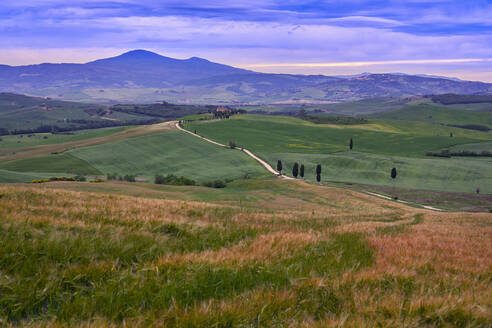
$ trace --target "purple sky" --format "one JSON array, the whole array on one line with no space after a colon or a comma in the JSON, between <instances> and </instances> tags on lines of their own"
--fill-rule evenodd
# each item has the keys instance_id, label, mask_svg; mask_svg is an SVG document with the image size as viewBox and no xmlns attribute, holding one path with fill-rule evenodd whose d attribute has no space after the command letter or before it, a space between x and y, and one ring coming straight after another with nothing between
<instances>
[{"instance_id":1,"label":"purple sky","mask_svg":"<svg viewBox=\"0 0 492 328\"><path fill-rule=\"evenodd\" d=\"M188 1L116 0L112 1L4 0L0 2L0 64L16 65L49 62L83 62L119 54L125 51L139 48L154 51L166 56L181 58L196 56L214 61L264 72L275 72L336 75L366 72L399 72L443 75L492 82L492 1L448 1L444 0L378 1L347 0L343 1L239 0Z\"/></svg>"}]
</instances>

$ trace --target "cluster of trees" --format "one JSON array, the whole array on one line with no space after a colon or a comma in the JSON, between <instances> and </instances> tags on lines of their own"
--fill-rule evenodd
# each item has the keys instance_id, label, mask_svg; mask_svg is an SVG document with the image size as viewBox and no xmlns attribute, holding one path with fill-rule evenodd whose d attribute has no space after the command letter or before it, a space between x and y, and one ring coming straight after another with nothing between
<instances>
[{"instance_id":1,"label":"cluster of trees","mask_svg":"<svg viewBox=\"0 0 492 328\"><path fill-rule=\"evenodd\" d=\"M292 168L292 176L297 179L299 177L304 178L305 172L305 167L302 163L300 166L297 162L295 162ZM320 164L317 164L316 167L315 171L316 177L317 182L321 182L321 178L322 168ZM283 165L281 160L277 160L277 171L282 175ZM393 167L390 173L390 177L394 180L397 176L397 172L396 168Z\"/></svg>"},{"instance_id":2,"label":"cluster of trees","mask_svg":"<svg viewBox=\"0 0 492 328\"><path fill-rule=\"evenodd\" d=\"M203 182L202 185L203 186L211 188L225 188L227 185L226 181L219 179L215 180L209 181L206 182Z\"/></svg>"},{"instance_id":3,"label":"cluster of trees","mask_svg":"<svg viewBox=\"0 0 492 328\"><path fill-rule=\"evenodd\" d=\"M443 157L448 158L455 156L456 157L492 157L492 152L487 151L483 151L477 152L464 150L462 151L457 151L443 150L440 152L427 152L425 156Z\"/></svg>"},{"instance_id":4,"label":"cluster of trees","mask_svg":"<svg viewBox=\"0 0 492 328\"><path fill-rule=\"evenodd\" d=\"M247 113L247 111L242 109L232 109L228 107L224 107L225 110L221 110L217 109L212 113L214 119L227 119L234 115Z\"/></svg>"},{"instance_id":5,"label":"cluster of trees","mask_svg":"<svg viewBox=\"0 0 492 328\"><path fill-rule=\"evenodd\" d=\"M174 185L181 186L185 185L192 186L198 185L198 183L194 180L187 178L183 176L179 177L173 174L169 174L165 176L158 174L155 175L154 184ZM214 188L225 188L227 185L227 181L216 179L218 180L207 181L200 184L205 187Z\"/></svg>"},{"instance_id":6,"label":"cluster of trees","mask_svg":"<svg viewBox=\"0 0 492 328\"><path fill-rule=\"evenodd\" d=\"M56 181L72 181L70 182L79 181L86 181L86 180L85 176L81 175L78 175L74 177L52 177L45 179L32 180L31 183L42 183Z\"/></svg>"},{"instance_id":7,"label":"cluster of trees","mask_svg":"<svg viewBox=\"0 0 492 328\"><path fill-rule=\"evenodd\" d=\"M165 176L164 175L156 174L154 180L155 184L176 185L195 185L197 184L195 180L190 179L183 176L179 177L173 174L169 174Z\"/></svg>"},{"instance_id":8,"label":"cluster of trees","mask_svg":"<svg viewBox=\"0 0 492 328\"><path fill-rule=\"evenodd\" d=\"M365 124L369 123L369 121L363 118L346 116L335 116L337 117L329 116L315 116L307 115L301 118L303 118L303 119L311 122L317 124L331 124L346 125Z\"/></svg>"},{"instance_id":9,"label":"cluster of trees","mask_svg":"<svg viewBox=\"0 0 492 328\"><path fill-rule=\"evenodd\" d=\"M292 173L293 177L297 179L299 175L303 179L305 175L305 168L304 164L299 165L299 163L295 162L292 168ZM316 179L319 183L321 180L321 165L317 164L315 172L316 172ZM277 164L277 171L281 174L282 174L283 166L282 161L278 159Z\"/></svg>"},{"instance_id":10,"label":"cluster of trees","mask_svg":"<svg viewBox=\"0 0 492 328\"><path fill-rule=\"evenodd\" d=\"M131 182L136 182L136 175L127 174L125 175L120 175L117 173L110 173L108 174L107 175L107 180L112 181L110 180L115 180Z\"/></svg>"}]
</instances>

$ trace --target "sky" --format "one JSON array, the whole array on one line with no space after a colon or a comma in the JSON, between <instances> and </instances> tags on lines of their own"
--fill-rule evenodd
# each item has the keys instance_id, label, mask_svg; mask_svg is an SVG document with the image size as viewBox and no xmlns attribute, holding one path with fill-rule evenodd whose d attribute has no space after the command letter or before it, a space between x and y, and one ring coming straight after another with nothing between
<instances>
[{"instance_id":1,"label":"sky","mask_svg":"<svg viewBox=\"0 0 492 328\"><path fill-rule=\"evenodd\" d=\"M433 0L386 1L338 0L299 1L285 0L181 0L177 1L123 0L104 1L96 0L0 0L0 64L13 65L35 64L45 62L71 62L80 63L120 54L133 49L144 49L175 58L201 57L212 61L263 72L338 75L347 75L369 72L375 73L396 72L439 75L492 82L492 0L467 0L463 1Z\"/></svg>"}]
</instances>

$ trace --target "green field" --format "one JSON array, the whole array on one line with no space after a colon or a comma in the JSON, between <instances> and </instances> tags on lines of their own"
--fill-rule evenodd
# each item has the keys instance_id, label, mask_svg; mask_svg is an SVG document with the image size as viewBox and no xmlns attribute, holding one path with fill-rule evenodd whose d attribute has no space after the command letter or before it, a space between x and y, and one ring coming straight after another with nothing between
<instances>
[{"instance_id":1,"label":"green field","mask_svg":"<svg viewBox=\"0 0 492 328\"><path fill-rule=\"evenodd\" d=\"M232 179L239 178L245 175L254 176L264 174L264 169L252 159L238 151L218 147L179 131L171 131L121 140L104 144L71 150L67 153L88 163L98 170L104 173L135 174L152 182L155 174L172 174L185 176L200 181L205 181L215 179Z\"/></svg>"},{"instance_id":2,"label":"green field","mask_svg":"<svg viewBox=\"0 0 492 328\"><path fill-rule=\"evenodd\" d=\"M285 173L291 175L292 167L295 162L305 165L305 178L310 181L315 181L315 168L317 164L322 164L322 180L326 181L383 186L396 186L400 188L449 191L450 192L466 192L473 193L478 186L483 194L492 194L492 158L484 159L452 158L448 159L420 158L413 158L397 156L383 156L374 154L354 152L339 152L341 153L329 154L274 153L264 156L274 168L278 159L282 160ZM390 177L390 172L393 167L397 167L398 175L394 182Z\"/></svg>"},{"instance_id":3,"label":"green field","mask_svg":"<svg viewBox=\"0 0 492 328\"><path fill-rule=\"evenodd\" d=\"M398 124L406 125L400 122L393 124L386 122L379 124L380 131L376 130L378 126L372 126L375 130L369 130L371 125L352 126L346 127L311 124L296 118L253 115L240 115L228 120L205 122L192 122L185 126L192 131L196 129L197 133L223 143L233 140L240 146L262 155L285 152L324 154L347 150L349 139L354 138L354 150L376 154L406 156L425 156L425 152L461 144L477 142L480 138L465 137L458 134L451 138L448 133L439 133L431 126L414 124L428 133L421 133L417 130L408 132L401 130ZM472 131L469 136L478 135L484 138L490 138L489 134ZM443 128L446 132L452 129Z\"/></svg>"},{"instance_id":4,"label":"green field","mask_svg":"<svg viewBox=\"0 0 492 328\"><path fill-rule=\"evenodd\" d=\"M56 154L52 155L35 157L0 163L0 169L21 172L47 172L52 173L63 172L72 174L91 175L101 175L102 173L86 162L69 154Z\"/></svg>"},{"instance_id":5,"label":"green field","mask_svg":"<svg viewBox=\"0 0 492 328\"><path fill-rule=\"evenodd\" d=\"M482 125L492 128L492 113L489 111L480 111L460 109L447 106L438 106L434 104L430 104L422 103L422 104L411 106L406 106L400 109L393 111L375 115L375 117L385 119L411 121L427 122L433 124L466 125Z\"/></svg>"},{"instance_id":6,"label":"green field","mask_svg":"<svg viewBox=\"0 0 492 328\"><path fill-rule=\"evenodd\" d=\"M30 147L35 146L61 143L66 142L76 141L108 136L127 129L131 127L116 127L114 128L106 128L74 131L69 133L60 133L56 134L48 133L23 134L19 135L11 135L1 136L0 147L2 150L6 149Z\"/></svg>"},{"instance_id":7,"label":"green field","mask_svg":"<svg viewBox=\"0 0 492 328\"><path fill-rule=\"evenodd\" d=\"M278 159L284 162L284 172L290 175L293 163L297 162L306 164L306 178L312 181L315 164L320 164L324 167L323 180L329 181L386 186L391 186L396 183L399 187L406 188L462 192L474 192L478 186L483 193L492 193L492 164L486 159L471 159L467 158L439 159L426 157L424 152L491 139L491 134L454 128L454 137L449 136L450 128L421 122L391 121L378 120L371 123L358 126L343 127L326 125L316 125L294 118L251 115L243 115L227 120L208 122L195 122L188 124L187 128L214 140L225 143L232 139L240 146L248 149L264 158L275 168ZM396 181L390 180L389 173L393 166L400 172ZM354 141L354 152L348 152L348 141L351 137Z\"/></svg>"},{"instance_id":8,"label":"green field","mask_svg":"<svg viewBox=\"0 0 492 328\"><path fill-rule=\"evenodd\" d=\"M54 172L53 173L49 172L23 172L11 171L0 169L0 183L15 183L30 182L34 180L49 178L55 176L71 176L71 174L62 173Z\"/></svg>"}]
</instances>

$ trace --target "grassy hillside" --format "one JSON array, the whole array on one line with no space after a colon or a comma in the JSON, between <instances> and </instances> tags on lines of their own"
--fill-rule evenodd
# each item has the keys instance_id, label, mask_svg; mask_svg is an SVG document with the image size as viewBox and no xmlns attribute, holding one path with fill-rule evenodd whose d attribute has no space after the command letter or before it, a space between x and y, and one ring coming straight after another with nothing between
<instances>
[{"instance_id":1,"label":"grassy hillside","mask_svg":"<svg viewBox=\"0 0 492 328\"><path fill-rule=\"evenodd\" d=\"M406 188L462 192L474 192L479 186L482 193L492 193L492 164L486 159L441 159L425 157L425 152L431 149L438 149L490 139L490 134L481 132L433 125L421 122L395 121L376 121L358 126L343 126L315 125L294 118L245 115L228 120L190 123L187 128L214 140L227 143L227 140L235 140L237 144L251 150L265 159L275 168L278 159L284 162L284 172L290 175L294 161L306 165L306 177L312 181L315 164L320 164L324 167L323 180L385 186L392 186L395 182L390 179L389 174L392 167L396 167L400 173L396 182L399 187ZM348 142L351 137L354 141L354 151L348 152ZM454 137L448 136L452 130Z\"/></svg>"},{"instance_id":2,"label":"grassy hillside","mask_svg":"<svg viewBox=\"0 0 492 328\"><path fill-rule=\"evenodd\" d=\"M458 132L454 138L449 138L449 132L458 129L442 128L443 134L438 134L436 129L430 126L415 126L413 131L400 130L399 123L395 125L390 122L381 122L387 126L377 128L378 122L374 125L348 126L335 126L311 124L296 118L253 115L240 115L228 120L201 122L193 122L185 126L189 129L217 141L226 143L230 140L235 140L238 145L249 149L260 154L287 152L319 154L325 154L348 150L349 139L353 137L355 150L363 152L388 155L413 156L424 156L426 151L435 150L455 145L475 142L479 139L472 136L490 137L485 133L471 133L466 136L461 136ZM415 130L417 127L427 133Z\"/></svg>"},{"instance_id":3,"label":"grassy hillside","mask_svg":"<svg viewBox=\"0 0 492 328\"><path fill-rule=\"evenodd\" d=\"M41 133L25 134L0 136L0 150L13 149L17 151L21 150L20 148L30 147L44 145L57 144L67 142L77 141L108 136L115 133L123 131L130 127L116 127L114 128L106 128L87 130L80 130L62 134L60 133L56 134L50 133Z\"/></svg>"},{"instance_id":4,"label":"grassy hillside","mask_svg":"<svg viewBox=\"0 0 492 328\"><path fill-rule=\"evenodd\" d=\"M305 179L315 182L315 168L317 164L322 164L322 181L345 182L359 184L382 186L394 186L402 188L474 193L478 186L483 194L492 194L492 159L471 159L457 158L445 159L423 158L413 158L397 156L383 156L374 154L354 152L342 152L328 155L318 154L284 153L274 153L264 156L274 168L278 159L282 160L285 173L292 176L292 167L295 162L305 165ZM390 172L393 167L397 167L398 175L394 182L390 177Z\"/></svg>"},{"instance_id":5,"label":"grassy hillside","mask_svg":"<svg viewBox=\"0 0 492 328\"><path fill-rule=\"evenodd\" d=\"M104 106L63 101L6 93L0 93L0 128L11 131L16 130L20 130L35 129L41 126L54 125L61 128L76 127L81 130L84 126L95 125L113 124L140 120L148 120L152 117L130 114L110 110L108 106Z\"/></svg>"},{"instance_id":6,"label":"grassy hillside","mask_svg":"<svg viewBox=\"0 0 492 328\"><path fill-rule=\"evenodd\" d=\"M239 151L221 148L198 139L183 132L177 131L170 131L116 141L94 146L70 150L69 154L78 158L88 163L103 173L136 174L153 182L154 174L169 174L182 175L199 181L203 181L215 179L238 178L246 174L253 176L265 173L264 169L252 159Z\"/></svg>"},{"instance_id":7,"label":"grassy hillside","mask_svg":"<svg viewBox=\"0 0 492 328\"><path fill-rule=\"evenodd\" d=\"M101 172L86 162L69 154L58 154L54 155L35 157L0 163L0 169L21 172L47 172L52 173L63 172L72 174L89 175L101 175Z\"/></svg>"},{"instance_id":8,"label":"grassy hillside","mask_svg":"<svg viewBox=\"0 0 492 328\"><path fill-rule=\"evenodd\" d=\"M422 326L487 326L491 324L490 271L492 255L491 216L486 214L436 213L412 208L349 191L276 180L267 182L270 188L247 187L248 194L259 197L245 208L239 198L232 202L226 197L215 204L141 198L94 193L51 190L57 186L104 188L112 184L56 183L34 187L0 187L0 268L4 276L0 281L0 320L4 325L109 326L223 327L268 326ZM217 191L198 187L182 187L184 195L189 189L197 189L203 194Z\"/></svg>"}]
</instances>

